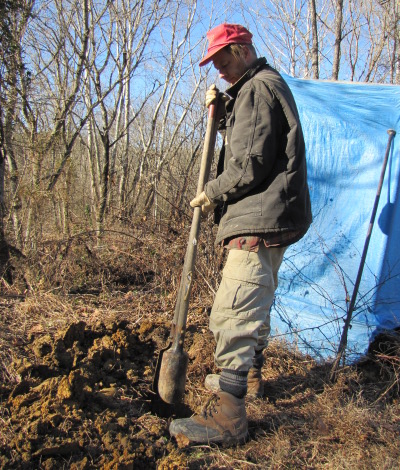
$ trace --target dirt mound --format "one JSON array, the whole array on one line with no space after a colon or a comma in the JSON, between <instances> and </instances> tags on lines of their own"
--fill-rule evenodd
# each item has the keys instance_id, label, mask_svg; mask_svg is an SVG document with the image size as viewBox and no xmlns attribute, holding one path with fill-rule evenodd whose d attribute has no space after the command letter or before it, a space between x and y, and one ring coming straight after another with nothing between
<instances>
[{"instance_id":1,"label":"dirt mound","mask_svg":"<svg viewBox=\"0 0 400 470\"><path fill-rule=\"evenodd\" d=\"M54 469L66 468L77 469L102 468L106 469L155 468L155 462L170 451L167 421L151 412L153 405L151 387L155 348L149 325L134 329L128 328L127 321L106 325L99 323L90 327L82 321L70 325L54 337L47 335L32 337L24 359L14 364L22 380L12 389L2 388L2 400L7 402L7 409L11 417L10 439L0 455L0 468L29 469L33 468Z\"/></svg>"},{"instance_id":2,"label":"dirt mound","mask_svg":"<svg viewBox=\"0 0 400 470\"><path fill-rule=\"evenodd\" d=\"M175 238L160 238L160 232L142 231L140 242L129 245L129 239L110 239L99 250L84 240L59 247L52 244L44 246L40 262L25 259L13 285L0 284L0 469L76 469L120 470L141 468L162 470L185 469L220 469L311 468L323 470L381 468L397 470L400 457L399 342L385 336L376 338L374 349L362 363L341 368L336 381L330 381L330 364L317 362L299 351L295 346L275 338L266 350L263 371L265 394L261 399L246 397L246 408L249 424L249 440L245 445L226 449L211 445L186 446L170 438L167 427L172 419L199 412L211 394L203 387L206 374L217 372L213 360L215 341L208 328L209 312L213 299L210 288L217 287L217 263L212 262L212 246L199 250L199 274L192 293L184 348L190 357L184 402L174 409L155 400L151 385L160 348L165 347L174 310L186 241L183 236L181 250Z\"/></svg>"}]
</instances>

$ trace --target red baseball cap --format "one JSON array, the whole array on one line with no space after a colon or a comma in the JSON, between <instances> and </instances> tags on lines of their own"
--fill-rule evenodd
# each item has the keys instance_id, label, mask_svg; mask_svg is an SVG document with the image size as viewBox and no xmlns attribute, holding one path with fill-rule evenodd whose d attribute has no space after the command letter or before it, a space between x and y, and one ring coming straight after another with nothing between
<instances>
[{"instance_id":1,"label":"red baseball cap","mask_svg":"<svg viewBox=\"0 0 400 470\"><path fill-rule=\"evenodd\" d=\"M199 65L203 66L210 62L215 54L229 44L252 44L252 34L244 27L240 25L224 23L207 32L207 38L209 43L206 56L200 61Z\"/></svg>"}]
</instances>

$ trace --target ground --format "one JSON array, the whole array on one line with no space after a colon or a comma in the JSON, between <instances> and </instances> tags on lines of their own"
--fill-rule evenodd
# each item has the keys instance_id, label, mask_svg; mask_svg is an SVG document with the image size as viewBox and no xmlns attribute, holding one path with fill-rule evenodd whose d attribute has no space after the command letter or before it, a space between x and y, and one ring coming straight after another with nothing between
<instances>
[{"instance_id":1,"label":"ground","mask_svg":"<svg viewBox=\"0 0 400 470\"><path fill-rule=\"evenodd\" d=\"M212 395L203 386L206 374L217 372L213 363L214 341L207 327L211 297L200 288L194 290L189 312L185 346L190 358L184 402L175 406L164 404L153 390L153 380L159 351L167 344L175 301L179 263L167 257L180 257L181 253L155 256L164 268L160 270L153 258L149 265L138 255L138 243L124 249L130 256L128 261L119 251L117 264L115 240L104 255L94 255L90 246L88 260L84 263L81 248L71 249L61 260L54 254L60 247L47 251L48 264L41 263L40 274L33 269L34 263L15 262L14 285L2 282L0 344L0 469L195 469L206 468L243 469L319 468L330 469L397 469L400 458L400 404L399 400L400 342L396 335L378 339L364 361L342 368L332 381L330 363L319 363L287 344L274 340L266 351L263 375L266 385L265 396L260 399L247 398L250 440L243 446L227 448L210 445L189 446L185 441L177 442L169 436L168 427L172 419L201 412L202 404ZM59 272L74 271L74 283L60 283ZM15 275L24 266L24 275Z\"/></svg>"}]
</instances>

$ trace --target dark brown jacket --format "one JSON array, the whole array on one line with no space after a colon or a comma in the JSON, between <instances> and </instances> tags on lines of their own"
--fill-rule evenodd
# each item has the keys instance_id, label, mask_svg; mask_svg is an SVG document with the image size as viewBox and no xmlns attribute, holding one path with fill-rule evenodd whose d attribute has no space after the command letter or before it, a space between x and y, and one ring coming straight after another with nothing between
<instances>
[{"instance_id":1,"label":"dark brown jacket","mask_svg":"<svg viewBox=\"0 0 400 470\"><path fill-rule=\"evenodd\" d=\"M221 152L223 163L218 165L221 170L216 179L206 183L205 191L210 200L219 204L222 214L216 239L216 243L233 236L251 234L300 232L300 237L305 234L312 220L309 192L307 182L307 174L304 139L297 109L292 93L281 75L267 64L265 59L261 58L240 80L226 91L233 98L226 103L225 142Z\"/></svg>"}]
</instances>

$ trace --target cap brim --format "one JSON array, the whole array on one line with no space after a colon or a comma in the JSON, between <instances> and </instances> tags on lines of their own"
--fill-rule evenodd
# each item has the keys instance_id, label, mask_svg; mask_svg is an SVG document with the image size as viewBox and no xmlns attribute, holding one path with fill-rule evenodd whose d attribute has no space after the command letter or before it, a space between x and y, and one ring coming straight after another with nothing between
<instances>
[{"instance_id":1,"label":"cap brim","mask_svg":"<svg viewBox=\"0 0 400 470\"><path fill-rule=\"evenodd\" d=\"M208 52L206 56L199 62L199 65L200 67L205 65L212 61L214 55L221 50L226 47L229 43L227 43L214 48L213 49L212 51Z\"/></svg>"}]
</instances>

